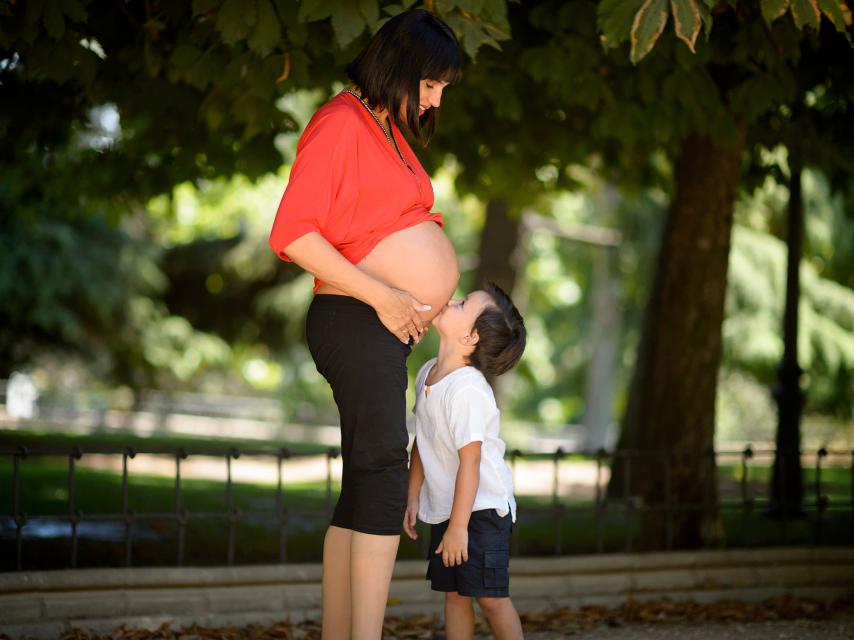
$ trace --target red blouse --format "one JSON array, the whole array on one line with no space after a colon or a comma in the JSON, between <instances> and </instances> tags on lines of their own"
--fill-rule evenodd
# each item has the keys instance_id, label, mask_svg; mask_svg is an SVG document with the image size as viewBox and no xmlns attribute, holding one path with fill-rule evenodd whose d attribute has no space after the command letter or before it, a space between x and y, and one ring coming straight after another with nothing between
<instances>
[{"instance_id":1,"label":"red blouse","mask_svg":"<svg viewBox=\"0 0 854 640\"><path fill-rule=\"evenodd\" d=\"M434 197L430 179L398 128L394 127L395 140L409 167L404 164L373 117L355 96L345 92L336 96L318 109L309 122L299 141L288 184L277 211L269 241L272 248L283 261L293 261L283 251L291 242L311 231L318 231L351 263L356 264L369 254L373 247L390 234L425 221L433 221L443 226L441 213L430 213ZM315 280L315 291L321 282Z\"/></svg>"}]
</instances>

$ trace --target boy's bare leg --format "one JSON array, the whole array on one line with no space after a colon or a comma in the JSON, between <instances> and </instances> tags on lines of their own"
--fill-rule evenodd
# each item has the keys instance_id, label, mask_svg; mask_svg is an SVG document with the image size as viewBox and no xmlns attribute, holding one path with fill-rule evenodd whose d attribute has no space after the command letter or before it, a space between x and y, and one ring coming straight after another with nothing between
<instances>
[{"instance_id":1,"label":"boy's bare leg","mask_svg":"<svg viewBox=\"0 0 854 640\"><path fill-rule=\"evenodd\" d=\"M350 603L352 615L352 640L378 640L382 635L382 629L392 573L400 539L400 535L377 535L358 532L352 532L350 556Z\"/></svg>"},{"instance_id":2,"label":"boy's bare leg","mask_svg":"<svg viewBox=\"0 0 854 640\"><path fill-rule=\"evenodd\" d=\"M327 531L324 542L323 553L322 596L322 630L321 635L323 640L346 640L350 639L351 615L350 569L351 559L351 544L354 531L331 525Z\"/></svg>"},{"instance_id":3,"label":"boy's bare leg","mask_svg":"<svg viewBox=\"0 0 854 640\"><path fill-rule=\"evenodd\" d=\"M456 592L447 592L445 600L445 631L447 640L470 640L474 637L475 623L475 619L472 598L460 595Z\"/></svg>"},{"instance_id":4,"label":"boy's bare leg","mask_svg":"<svg viewBox=\"0 0 854 640\"><path fill-rule=\"evenodd\" d=\"M506 597L497 598L489 597L482 597L477 599L480 607L494 635L497 640L522 640L523 634L519 616L510 598Z\"/></svg>"}]
</instances>

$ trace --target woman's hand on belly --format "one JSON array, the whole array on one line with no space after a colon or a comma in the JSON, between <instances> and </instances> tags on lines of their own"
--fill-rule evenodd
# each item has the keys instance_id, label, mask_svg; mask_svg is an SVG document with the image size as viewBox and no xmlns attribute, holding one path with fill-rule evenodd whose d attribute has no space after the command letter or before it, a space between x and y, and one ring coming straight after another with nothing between
<instances>
[{"instance_id":1,"label":"woman's hand on belly","mask_svg":"<svg viewBox=\"0 0 854 640\"><path fill-rule=\"evenodd\" d=\"M423 304L404 291L389 287L389 294L385 300L374 307L379 319L385 327L404 343L409 343L410 336L415 342L419 342L427 328L427 324L422 319L418 312L429 313L432 309L430 305Z\"/></svg>"}]
</instances>

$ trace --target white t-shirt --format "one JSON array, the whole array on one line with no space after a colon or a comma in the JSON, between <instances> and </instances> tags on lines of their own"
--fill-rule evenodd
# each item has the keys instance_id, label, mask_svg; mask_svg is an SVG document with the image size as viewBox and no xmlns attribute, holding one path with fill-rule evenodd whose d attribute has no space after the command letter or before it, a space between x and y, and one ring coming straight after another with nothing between
<instances>
[{"instance_id":1,"label":"white t-shirt","mask_svg":"<svg viewBox=\"0 0 854 640\"><path fill-rule=\"evenodd\" d=\"M435 525L449 519L452 511L456 477L459 465L458 450L475 441L482 441L479 487L471 510L495 509L503 518L510 510L514 523L516 519L516 504L513 495L513 483L511 471L504 459L506 445L499 437L499 411L491 388L481 372L470 366L456 369L426 390L426 379L437 359L433 358L422 367L416 378L415 426L417 447L425 471L425 480L420 493L419 520Z\"/></svg>"}]
</instances>

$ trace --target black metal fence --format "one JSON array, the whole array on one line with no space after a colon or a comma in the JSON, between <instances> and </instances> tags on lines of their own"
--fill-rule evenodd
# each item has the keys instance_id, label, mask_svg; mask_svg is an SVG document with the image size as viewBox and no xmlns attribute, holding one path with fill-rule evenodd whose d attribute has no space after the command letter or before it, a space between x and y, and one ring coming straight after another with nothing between
<instances>
[{"instance_id":1,"label":"black metal fence","mask_svg":"<svg viewBox=\"0 0 854 640\"><path fill-rule=\"evenodd\" d=\"M39 522L62 523L69 544L67 566L79 567L79 529L82 523L116 523L123 528L123 565L134 566L135 539L138 526L146 522L168 522L175 546L173 560L161 559L161 563L184 565L187 558L187 530L190 522L209 523L225 532L224 564L235 565L239 523L264 522L275 531L279 562L288 562L288 540L295 511L288 506L286 465L291 461L317 454L298 454L285 449L219 450L97 447L33 448L21 446L0 448L0 464L11 462L9 479L0 478L0 495L8 490L10 512L0 515L0 536L7 559L4 569L25 570L24 553L28 527ZM774 450L748 448L687 453L670 451L566 452L561 448L550 454L510 451L507 460L516 477L521 462L550 461L551 486L544 486L537 501L520 500L518 521L513 530L512 551L519 554L521 538L531 533L538 538L538 548L557 555L579 551L576 545L567 545L566 528L585 519L593 525L588 552L635 551L639 516L651 512L659 513L665 524L664 549L673 548L674 521L681 512L717 508L728 521L740 521L740 534L728 538L727 545L748 547L763 542L755 538L753 523L767 505L765 494L756 488L767 487L767 477L757 481L751 475L758 470L767 476ZM793 519L784 511L774 524L780 543L854 543L854 451L821 450L801 455L807 480L802 517ZM85 456L96 455L121 457L121 509L107 513L83 513L78 507L78 464ZM67 510L63 513L29 515L20 495L25 481L23 470L32 460L57 457L67 460ZM169 511L137 511L131 508L129 461L141 453L162 457L174 464L174 498ZM182 482L182 463L190 457L216 458L224 462L225 502L222 510L188 510L184 504ZM232 462L240 458L274 463L278 473L272 508L246 509L235 505ZM691 505L673 502L672 471L676 456L690 455L719 472L722 467L733 475L719 492L713 492L710 474L705 474L704 497ZM595 463L595 480L590 500L577 500L561 490L561 469L579 462ZM645 505L633 495L631 466L641 464L659 469L663 501ZM325 452L325 479L324 512L330 514L335 496L333 461L339 454L336 448ZM620 498L608 498L607 479L616 460L622 463ZM788 535L794 524L801 533L808 528L809 538ZM830 467L836 472L833 484L826 479ZM829 525L835 534L826 536Z\"/></svg>"}]
</instances>

